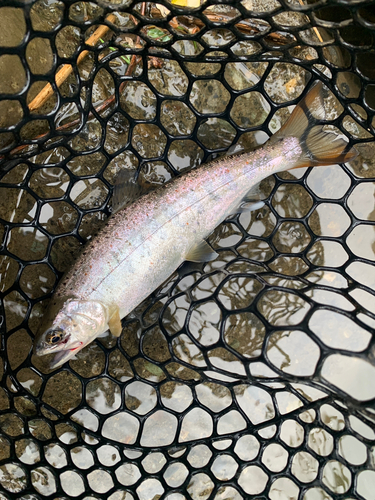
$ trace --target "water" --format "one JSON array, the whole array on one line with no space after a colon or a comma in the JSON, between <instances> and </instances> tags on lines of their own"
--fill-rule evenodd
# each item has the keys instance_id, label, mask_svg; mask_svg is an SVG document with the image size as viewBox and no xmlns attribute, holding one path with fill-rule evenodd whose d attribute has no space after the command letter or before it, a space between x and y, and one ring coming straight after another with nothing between
<instances>
[{"instance_id":1,"label":"water","mask_svg":"<svg viewBox=\"0 0 375 500\"><path fill-rule=\"evenodd\" d=\"M273 196L263 208L234 218L219 227L209 239L220 255L215 261L202 266L184 265L156 294L138 307L126 324L119 344L108 334L84 349L69 364L70 370L50 371L48 358L31 357L32 340L57 275L70 268L83 241L90 239L107 216L111 189L120 168L140 173L141 183L162 183L184 169L197 167L205 156L202 147L190 136L196 126L200 143L207 149L226 149L236 137L231 121L244 130L238 142L255 147L268 138L265 132L246 131L270 119L269 133L274 133L291 113L287 105L270 118L270 105L252 86L260 82L270 63L228 63L223 77L232 89L242 91L225 117L198 117L191 109L203 114L225 113L231 95L216 75L221 65L202 63L179 64L169 59L163 68L151 68L148 73L152 88L139 81L128 81L119 103L130 118L142 120L129 132L131 122L119 111L108 120L103 153L91 152L101 142L103 130L95 118L69 143L78 156L59 146L18 166L2 178L0 206L3 221L18 224L2 234L9 255L3 256L0 264L1 280L8 333L6 347L12 375L6 382L19 416L10 411L1 416L1 449L0 484L9 492L20 493L26 488L26 476L22 468L10 461L10 449L16 439L15 452L20 463L35 465L31 477L32 488L42 496L56 493L56 478L42 460L43 455L69 497L84 493L84 483L77 471L86 472L89 488L101 496L112 490L115 478L124 488L133 487L141 500L184 485L190 468L198 471L187 480L187 490L193 498L208 498L218 481L230 481L238 473L238 483L248 495L261 495L268 487L270 500L299 496L299 481L309 486L320 473L324 487L333 493L346 494L354 478L345 463L368 467L357 475L357 491L369 499L374 476L370 468L371 451L352 433L341 407L347 396L364 403L375 397L370 381L374 375L373 360L363 353L372 338L365 324L373 326L374 248L374 184L375 169L373 144L360 146L361 156L345 167L336 166L283 174L262 183L262 199ZM286 104L300 95L311 75L297 65L276 63L266 77L263 87L274 102ZM32 23L43 31L54 29L61 18L60 2L50 2L50 11L40 2L32 6ZM115 83L107 71L97 73L93 87L93 105L104 101L111 93ZM2 65L15 67L12 76L2 82L7 91L24 86L25 80L17 60L0 60ZM373 431L353 415L350 427L370 442L375 440ZM357 80L340 75L339 88L352 98L356 96ZM207 32L207 41L218 46L229 41L224 29ZM243 41L232 47L233 53L255 53L258 42ZM21 31L9 34L9 43L17 45L23 36L19 8L6 13L16 17ZM241 498L235 487L222 485L214 498ZM338 116L341 107L327 92L326 101L329 118ZM326 491L311 485L304 499L329 498ZM48 45L36 45L28 58L45 56L50 65ZM158 102L155 91L172 99L162 100L160 126L149 122L156 117ZM191 55L200 51L198 43L182 42L178 48ZM296 482L286 477L271 478L284 470L289 462ZM77 117L77 108L65 109L60 123ZM188 71L197 76L211 76L210 80L197 78L188 94ZM2 389L0 410L10 409L8 394ZM109 499L131 499L130 493L118 489ZM71 16L98 15L97 11L79 10L77 4ZM62 89L71 98L77 91L73 80ZM361 327L349 314L359 302L364 308L357 314ZM79 72L88 79L91 63L88 57ZM342 432L334 459L332 455L336 430ZM363 137L362 130L349 121L348 131ZM285 418L278 431L273 423L279 414ZM167 147L170 166L159 159ZM165 482L147 476L161 471ZM360 223L348 232L353 215ZM198 470L210 463L210 476ZM175 99L188 95L190 106ZM38 398L41 413L37 413L33 398ZM172 493L168 499L184 498L180 493ZM45 233L30 225L36 220ZM175 138L170 144L163 129ZM123 74L126 69L120 58L118 65ZM308 404L321 400L314 411ZM110 471L92 467L100 463ZM297 449L306 441L306 451ZM72 51L76 35L71 33ZM294 181L303 176L303 185Z\"/></svg>"}]
</instances>

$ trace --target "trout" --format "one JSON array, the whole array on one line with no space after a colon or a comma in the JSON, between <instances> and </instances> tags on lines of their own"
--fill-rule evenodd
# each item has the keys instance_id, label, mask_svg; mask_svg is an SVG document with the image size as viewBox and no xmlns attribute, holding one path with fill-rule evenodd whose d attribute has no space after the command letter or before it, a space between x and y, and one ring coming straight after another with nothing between
<instances>
[{"instance_id":1,"label":"trout","mask_svg":"<svg viewBox=\"0 0 375 500\"><path fill-rule=\"evenodd\" d=\"M212 260L218 255L204 239L228 216L243 210L241 206L252 187L270 175L295 168L343 163L353 159L357 153L354 148L349 149L348 144L333 133L324 131L321 123L325 116L322 95L322 83L315 84L295 108L285 125L260 148L217 159L172 180L155 190L144 195L111 216L106 225L84 248L76 263L62 279L53 295L35 342L35 354L40 355L56 353L51 368L56 368L70 359L80 350L109 329L113 335L120 336L122 329L121 320L166 280L184 261L205 262Z\"/></svg>"}]
</instances>

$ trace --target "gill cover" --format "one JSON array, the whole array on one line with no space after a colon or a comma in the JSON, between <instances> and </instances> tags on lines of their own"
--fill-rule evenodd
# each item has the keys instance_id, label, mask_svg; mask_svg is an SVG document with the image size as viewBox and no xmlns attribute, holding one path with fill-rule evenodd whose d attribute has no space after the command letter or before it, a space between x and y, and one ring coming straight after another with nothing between
<instances>
[{"instance_id":1,"label":"gill cover","mask_svg":"<svg viewBox=\"0 0 375 500\"><path fill-rule=\"evenodd\" d=\"M70 300L66 302L64 309L56 316L54 324L60 323L66 325L66 328L72 329L72 332L77 339L78 340L85 341L88 336L92 337L98 335L107 322L107 313L106 309L102 303L97 301Z\"/></svg>"}]
</instances>

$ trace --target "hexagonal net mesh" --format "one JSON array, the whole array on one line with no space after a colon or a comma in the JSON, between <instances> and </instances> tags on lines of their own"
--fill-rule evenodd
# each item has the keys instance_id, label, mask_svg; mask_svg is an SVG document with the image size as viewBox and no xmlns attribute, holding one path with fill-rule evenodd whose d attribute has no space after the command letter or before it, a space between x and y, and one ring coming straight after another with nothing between
<instances>
[{"instance_id":1,"label":"hexagonal net mesh","mask_svg":"<svg viewBox=\"0 0 375 500\"><path fill-rule=\"evenodd\" d=\"M198 500L256 498L316 500L338 498L374 499L375 481L374 289L375 85L375 13L373 1L251 0L220 2L182 0L139 3L126 0L75 2L68 0L4 0L0 8L1 283L2 319L0 410L0 499L80 498ZM266 205L252 212L236 215L218 227L209 240L220 256L209 264L186 263L123 322L123 333L118 341L108 334L94 341L63 367L50 371L47 358L32 355L32 341L47 302L60 276L71 266L80 247L110 215L112 187L120 170L129 169L144 187L161 184L235 143L250 149L259 146L283 124L293 108L315 78L324 81L327 128L334 127L358 148L360 155L349 164L288 172L266 179L259 188Z\"/></svg>"}]
</instances>

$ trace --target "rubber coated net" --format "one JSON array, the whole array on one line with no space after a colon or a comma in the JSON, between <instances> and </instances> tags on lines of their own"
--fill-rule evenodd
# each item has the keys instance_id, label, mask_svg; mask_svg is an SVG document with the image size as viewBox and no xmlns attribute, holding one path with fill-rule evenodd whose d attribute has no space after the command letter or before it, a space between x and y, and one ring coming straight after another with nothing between
<instances>
[{"instance_id":1,"label":"rubber coated net","mask_svg":"<svg viewBox=\"0 0 375 500\"><path fill-rule=\"evenodd\" d=\"M2 1L0 8L0 204L2 329L0 372L0 499L100 499L238 500L244 498L279 500L375 499L375 354L373 337L375 324L375 159L375 2L347 1L245 0L238 2L139 3L122 0L86 2L52 0ZM228 219L209 238L220 257L208 264L186 263L124 321L121 339L106 335L93 342L63 367L50 371L48 358L32 355L33 338L49 298L63 272L71 266L79 249L109 217L114 181L121 170L128 169L145 188L162 183L236 144L253 149L277 131L315 78L324 81L327 128L336 127L361 153L351 164L291 171L265 180L259 190L265 206Z\"/></svg>"}]
</instances>

